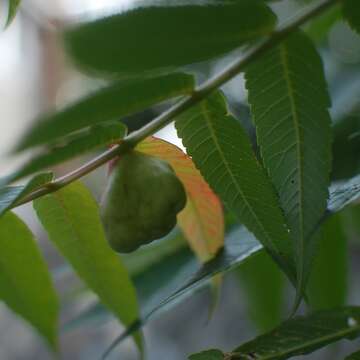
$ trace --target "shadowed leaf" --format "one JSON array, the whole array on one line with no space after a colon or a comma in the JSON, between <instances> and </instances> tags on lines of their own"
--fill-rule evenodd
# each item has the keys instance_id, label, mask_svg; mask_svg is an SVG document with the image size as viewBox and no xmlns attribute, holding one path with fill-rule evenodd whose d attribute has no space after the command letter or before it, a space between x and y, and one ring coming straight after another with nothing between
<instances>
[{"instance_id":1,"label":"shadowed leaf","mask_svg":"<svg viewBox=\"0 0 360 360\"><path fill-rule=\"evenodd\" d=\"M220 2L214 1L196 1L173 5L169 1L143 2L130 10L92 22L80 25L70 30L65 33L65 42L67 50L77 63L86 69L109 75L132 76L143 76L148 73L153 74L172 70L185 65L206 60L223 54L272 31L275 25L276 17L263 1L254 0ZM114 41L114 35L118 40Z\"/></svg>"},{"instance_id":2,"label":"shadowed leaf","mask_svg":"<svg viewBox=\"0 0 360 360\"><path fill-rule=\"evenodd\" d=\"M301 31L292 35L247 69L245 76L253 120L256 126L257 138L264 165L280 197L280 202L291 231L290 235L295 243L297 264L297 302L305 289L316 248L316 237L312 236L314 227L322 217L326 208L331 164L331 122L328 110L330 102L321 59L311 41Z\"/></svg>"},{"instance_id":3,"label":"shadowed leaf","mask_svg":"<svg viewBox=\"0 0 360 360\"><path fill-rule=\"evenodd\" d=\"M351 27L359 33L360 33L360 4L358 0L344 0L343 3L343 14L345 18L349 23Z\"/></svg>"},{"instance_id":4,"label":"shadowed leaf","mask_svg":"<svg viewBox=\"0 0 360 360\"><path fill-rule=\"evenodd\" d=\"M105 124L95 126L78 134L72 135L67 138L64 138L60 144L54 144L49 146L49 148L32 158L26 161L26 164L12 174L7 177L8 182L12 182L34 173L62 163L91 151L97 150L101 148L119 141L126 135L126 126L119 122L117 123L113 123Z\"/></svg>"},{"instance_id":5,"label":"shadowed leaf","mask_svg":"<svg viewBox=\"0 0 360 360\"><path fill-rule=\"evenodd\" d=\"M315 310L338 307L345 305L347 294L347 277L348 273L347 268L348 259L347 246L347 239L344 230L341 217L337 214L326 220L326 221L321 227L319 233L319 247L318 254L314 261L314 266L310 278L307 292L310 306Z\"/></svg>"},{"instance_id":6,"label":"shadowed leaf","mask_svg":"<svg viewBox=\"0 0 360 360\"><path fill-rule=\"evenodd\" d=\"M278 201L277 196L272 185L255 156L249 138L239 122L235 120L232 116L227 114L226 104L222 95L217 92L177 118L175 125L188 153L205 179L213 189L222 199L227 207L236 214L239 219L258 239L286 273L292 281L295 282L295 266L293 258L293 248Z\"/></svg>"},{"instance_id":7,"label":"shadowed leaf","mask_svg":"<svg viewBox=\"0 0 360 360\"><path fill-rule=\"evenodd\" d=\"M78 130L101 123L111 121L116 121L127 115L143 110L150 106L168 99L182 95L191 93L194 86L194 78L190 75L177 73L150 79L131 81L126 81L118 82L95 92L73 104L58 112L48 114L39 119L35 124L25 135L17 147L15 151L21 151L27 148L51 142Z\"/></svg>"}]
</instances>

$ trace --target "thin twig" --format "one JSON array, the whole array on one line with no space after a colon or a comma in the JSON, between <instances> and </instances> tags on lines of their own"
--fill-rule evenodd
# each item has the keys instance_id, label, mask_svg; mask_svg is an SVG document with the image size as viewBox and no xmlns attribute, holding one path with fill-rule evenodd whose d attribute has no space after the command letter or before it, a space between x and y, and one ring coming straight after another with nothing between
<instances>
[{"instance_id":1,"label":"thin twig","mask_svg":"<svg viewBox=\"0 0 360 360\"><path fill-rule=\"evenodd\" d=\"M281 27L251 49L242 57L237 59L222 71L202 84L189 96L183 98L174 105L143 127L125 137L120 144L103 153L96 158L90 161L81 167L45 185L26 196L14 205L14 207L27 203L49 193L54 192L80 178L104 164L115 157L128 151L149 136L150 136L173 121L176 117L204 99L214 91L245 69L249 64L257 60L265 53L277 45L309 20L321 14L337 3L343 0L326 0L309 9L289 24Z\"/></svg>"}]
</instances>

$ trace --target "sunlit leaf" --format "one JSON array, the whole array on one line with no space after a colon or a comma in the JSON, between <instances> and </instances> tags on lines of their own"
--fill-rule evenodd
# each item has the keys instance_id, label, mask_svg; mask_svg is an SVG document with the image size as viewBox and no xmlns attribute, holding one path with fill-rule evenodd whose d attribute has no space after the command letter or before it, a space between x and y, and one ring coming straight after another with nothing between
<instances>
[{"instance_id":1,"label":"sunlit leaf","mask_svg":"<svg viewBox=\"0 0 360 360\"><path fill-rule=\"evenodd\" d=\"M224 223L222 206L219 200L208 185L204 180L200 173L195 167L190 157L174 145L162 140L153 137L147 139L140 144L136 149L150 155L159 157L170 163L177 175L184 185L187 193L187 204L185 208L178 216L178 224L186 236L190 245L197 255L202 261L206 261L215 256L218 251L222 248L224 241Z\"/></svg>"},{"instance_id":2,"label":"sunlit leaf","mask_svg":"<svg viewBox=\"0 0 360 360\"><path fill-rule=\"evenodd\" d=\"M291 231L290 235L296 243L298 301L305 288L310 272L316 245L316 237L312 236L314 228L322 217L326 208L331 164L331 122L328 110L330 102L321 59L311 41L300 31L291 36L246 70L246 86L249 92L249 101L255 125L262 158L269 175L279 194L281 204Z\"/></svg>"},{"instance_id":3,"label":"sunlit leaf","mask_svg":"<svg viewBox=\"0 0 360 360\"><path fill-rule=\"evenodd\" d=\"M279 327L268 333L260 336L251 341L240 346L232 352L227 354L226 360L245 360L249 359L264 360L284 360L297 355L307 354L323 347L329 344L342 339L353 339L360 335L360 307L346 307L338 309L317 312L304 317L297 317L282 323Z\"/></svg>"},{"instance_id":4,"label":"sunlit leaf","mask_svg":"<svg viewBox=\"0 0 360 360\"><path fill-rule=\"evenodd\" d=\"M96 150L119 141L126 133L126 126L119 122L115 123L104 124L95 126L78 134L64 138L61 143L52 145L45 151L26 161L26 162L21 168L10 175L7 178L9 182L15 181L21 178L42 170L59 164L91 151Z\"/></svg>"},{"instance_id":5,"label":"sunlit leaf","mask_svg":"<svg viewBox=\"0 0 360 360\"><path fill-rule=\"evenodd\" d=\"M254 0L220 2L212 1L197 1L180 3L175 6L167 1L143 2L127 11L89 23L80 25L70 30L65 33L65 42L67 50L77 63L86 69L108 74L138 77L148 73L152 74L171 70L185 65L202 61L218 56L227 52L272 31L275 25L276 17L263 1Z\"/></svg>"},{"instance_id":6,"label":"sunlit leaf","mask_svg":"<svg viewBox=\"0 0 360 360\"><path fill-rule=\"evenodd\" d=\"M37 175L33 178L28 181L25 185L13 186L5 186L0 189L0 216L13 206L22 198L43 185L50 182L53 178L52 173L43 173ZM7 183L7 179L0 179L0 183Z\"/></svg>"},{"instance_id":7,"label":"sunlit leaf","mask_svg":"<svg viewBox=\"0 0 360 360\"><path fill-rule=\"evenodd\" d=\"M127 325L136 319L138 315L138 308L135 290L127 271L116 254L108 246L100 220L98 206L88 190L80 182L76 182L54 193L42 197L34 201L34 207L41 222L48 233L50 239L69 262L84 281L99 297L102 302L111 310L120 321ZM140 335L136 335L135 339L140 349L142 348Z\"/></svg>"},{"instance_id":8,"label":"sunlit leaf","mask_svg":"<svg viewBox=\"0 0 360 360\"><path fill-rule=\"evenodd\" d=\"M211 187L222 199L227 207L234 212L239 219L258 239L287 274L294 283L295 280L295 270L292 245L278 201L276 194L272 185L255 156L249 139L246 133L239 123L232 116L228 115L224 99L220 93L215 93L177 118L176 123L177 131L193 161Z\"/></svg>"},{"instance_id":9,"label":"sunlit leaf","mask_svg":"<svg viewBox=\"0 0 360 360\"><path fill-rule=\"evenodd\" d=\"M23 150L30 147L50 142L77 130L105 122L110 121L116 121L127 115L143 110L150 106L168 99L182 95L191 93L194 86L194 78L190 75L178 73L165 76L161 76L151 79L118 82L102 89L94 93L56 113L51 113L41 117L25 135L17 147L17 151Z\"/></svg>"},{"instance_id":10,"label":"sunlit leaf","mask_svg":"<svg viewBox=\"0 0 360 360\"><path fill-rule=\"evenodd\" d=\"M15 214L8 212L0 218L0 300L4 301L8 306L11 309L22 317L38 330L41 335L45 338L54 350L57 348L58 302L56 294L46 265L40 253L33 235L28 228Z\"/></svg>"}]
</instances>

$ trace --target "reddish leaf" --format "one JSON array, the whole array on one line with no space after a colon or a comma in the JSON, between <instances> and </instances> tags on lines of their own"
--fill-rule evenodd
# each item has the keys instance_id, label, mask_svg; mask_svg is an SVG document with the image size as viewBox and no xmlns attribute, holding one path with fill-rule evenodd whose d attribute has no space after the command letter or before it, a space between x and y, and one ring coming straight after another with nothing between
<instances>
[{"instance_id":1,"label":"reddish leaf","mask_svg":"<svg viewBox=\"0 0 360 360\"><path fill-rule=\"evenodd\" d=\"M190 157L184 153L181 149L172 144L160 139L154 137L150 137L138 145L137 150L160 158L169 162L184 185L187 193L188 198L186 207L178 216L178 223L188 240L191 247L201 261L207 261L216 255L217 252L222 248L224 241L224 223L222 206L220 201L203 178L200 173L196 168Z\"/></svg>"}]
</instances>

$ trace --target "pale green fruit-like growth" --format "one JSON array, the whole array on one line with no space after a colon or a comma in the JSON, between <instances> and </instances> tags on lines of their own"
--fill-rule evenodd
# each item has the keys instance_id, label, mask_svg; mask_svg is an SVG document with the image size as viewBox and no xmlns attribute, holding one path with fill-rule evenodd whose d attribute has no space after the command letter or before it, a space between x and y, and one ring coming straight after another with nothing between
<instances>
[{"instance_id":1,"label":"pale green fruit-like growth","mask_svg":"<svg viewBox=\"0 0 360 360\"><path fill-rule=\"evenodd\" d=\"M122 157L112 171L107 189L103 199L101 215L107 238L112 248L117 252L126 253L134 251L142 245L149 243L166 235L176 226L176 216L186 205L186 193L182 184L169 164L161 159L134 151L130 151Z\"/></svg>"}]
</instances>

